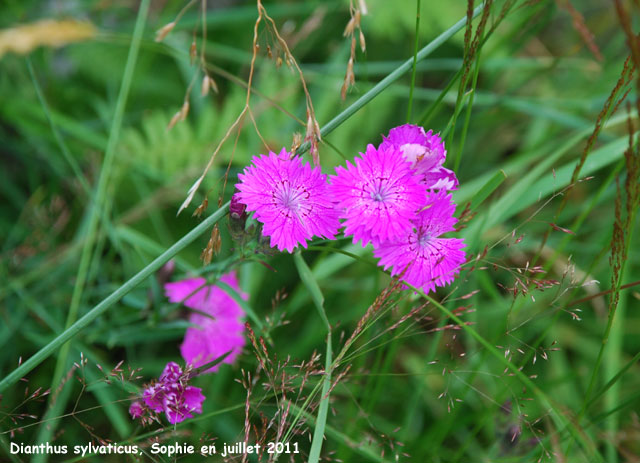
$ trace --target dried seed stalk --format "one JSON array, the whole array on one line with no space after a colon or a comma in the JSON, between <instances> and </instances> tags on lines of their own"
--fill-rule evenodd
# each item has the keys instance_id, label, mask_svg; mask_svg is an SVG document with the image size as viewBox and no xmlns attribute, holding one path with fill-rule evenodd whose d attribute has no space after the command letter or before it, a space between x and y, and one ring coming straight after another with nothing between
<instances>
[{"instance_id":1,"label":"dried seed stalk","mask_svg":"<svg viewBox=\"0 0 640 463\"><path fill-rule=\"evenodd\" d=\"M354 64L356 60L356 45L358 41L363 54L366 50L366 42L365 37L361 28L361 16L367 13L366 5L364 0L359 0L357 7L352 0L350 2L350 19L345 28L343 35L345 37L349 37L351 42L350 51L350 57L347 64L347 68L341 91L341 97L343 101L346 97L346 94L349 88L355 84ZM358 37L356 40L356 33Z\"/></svg>"}]
</instances>

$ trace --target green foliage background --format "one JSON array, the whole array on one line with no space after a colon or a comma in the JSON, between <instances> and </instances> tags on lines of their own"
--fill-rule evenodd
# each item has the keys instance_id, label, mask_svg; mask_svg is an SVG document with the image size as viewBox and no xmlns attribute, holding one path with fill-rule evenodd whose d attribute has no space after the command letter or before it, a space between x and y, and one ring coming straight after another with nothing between
<instances>
[{"instance_id":1,"label":"green foliage background","mask_svg":"<svg viewBox=\"0 0 640 463\"><path fill-rule=\"evenodd\" d=\"M429 119L426 127L446 135L449 168L459 156L458 215L469 201L475 214L462 231L470 257L487 252L475 265L469 263L452 286L439 291L428 301L410 291L397 291L367 324L331 375L345 374L331 391L322 455L326 461L506 462L553 461L639 461L640 318L637 285L623 290L609 332L607 324L612 281L611 250L617 175L623 187L627 174L623 154L629 142L625 103L607 121L582 169L579 182L568 192L566 207L557 215L564 191L629 52L612 4L585 0L574 2L603 57L600 61L590 52L563 1L517 2L483 44L463 98L458 98L458 78L465 54L464 29L418 64L414 90L409 72L325 137L319 153L326 173L405 121L410 94L414 124ZM220 196L229 199L237 173L265 148L248 121L235 142L225 144L190 207L176 218L178 207L244 105L256 9L251 1L208 2L206 57L220 92L203 98L195 81L187 119L166 130L196 71L188 56L194 27L199 28L198 4L187 11L163 43L153 42L154 31L173 20L185 3L171 0L151 2L104 191L95 234L91 233L92 196L84 186L95 192L109 143L139 2L11 0L0 6L0 27L7 28L44 18L88 18L100 31L95 39L55 49L42 46L26 56L8 53L0 58L0 257L0 379L64 331L85 241L94 239L78 301L79 316L86 313L200 222L190 214L207 195L211 214ZM178 348L187 325L185 308L167 303L156 277L150 277L75 337L61 371L67 373L82 356L89 361L62 383L54 384L58 351L27 375L27 380L0 392L0 460L30 461L7 453L8 442L74 444L103 439L145 442L158 425L141 430L126 413L136 385L106 384L96 362L107 372L122 360L125 368L141 369L138 385L158 376L166 362L180 360ZM314 306L322 306L332 327L334 358L390 280L375 264L370 250L341 241L315 244L301 256L312 270L305 285L291 255L248 256L242 263L222 219L222 251L204 270L199 257L208 240L208 232L177 255L174 280L199 271L212 279L236 267L251 310L266 328L261 331L274 362L291 359L285 370L299 386L295 365L320 351L319 370L324 364L327 332ZM362 23L367 53L357 52L356 83L343 103L339 96L351 44L341 35L349 19L349 1L264 2L303 70L321 127L415 53L416 3L370 0ZM250 342L238 363L194 380L207 397L202 418L187 421L161 439L198 442L205 433L227 442L243 440L246 389L235 380L258 367ZM305 101L299 79L285 66L278 68L263 50L272 38L261 32L252 106L260 132L271 148L290 147L294 133L305 128L261 95L305 121ZM466 14L467 3L422 0L418 46L424 46ZM316 424L322 375L314 374L303 389L313 408L296 401L290 413L306 418L301 435L288 436L300 444L303 454L281 460L305 461ZM252 419L277 417L278 400L263 371L253 388ZM622 285L640 281L637 239L632 214ZM49 413L50 399L25 401L25 389L52 388L59 408ZM615 97L635 102L634 80L629 78ZM463 331L445 312L465 306ZM499 21L503 1L493 5L488 27ZM318 27L299 36L309 18L322 18ZM542 291L526 278L556 281ZM147 454L131 461L177 461ZM522 271L534 263L545 270L538 275ZM325 302L321 305L308 285L317 285ZM518 278L528 294L512 295ZM505 357L523 373L505 369ZM530 378L538 392L523 382L521 375ZM229 164L229 186L221 191ZM50 461L79 461L52 455ZM288 296L274 305L276 294Z\"/></svg>"}]
</instances>

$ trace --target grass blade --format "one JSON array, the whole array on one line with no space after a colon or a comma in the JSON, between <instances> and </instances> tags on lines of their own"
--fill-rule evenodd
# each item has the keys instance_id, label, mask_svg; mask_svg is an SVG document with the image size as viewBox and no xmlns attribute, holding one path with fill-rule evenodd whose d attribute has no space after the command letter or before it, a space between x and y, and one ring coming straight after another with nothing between
<instances>
[{"instance_id":1,"label":"grass blade","mask_svg":"<svg viewBox=\"0 0 640 463\"><path fill-rule=\"evenodd\" d=\"M300 277L303 283L309 291L314 304L327 328L327 344L325 358L325 374L323 379L322 394L312 441L308 463L315 463L319 462L322 445L324 439L326 422L328 411L330 387L331 387L332 351L331 328L324 309L324 298L320 289L310 269L304 260L300 251L294 253L294 261Z\"/></svg>"},{"instance_id":2,"label":"grass blade","mask_svg":"<svg viewBox=\"0 0 640 463\"><path fill-rule=\"evenodd\" d=\"M473 197L471 200L470 210L472 211L476 209L481 204L503 183L507 176L503 170L500 170L494 174L480 189Z\"/></svg>"}]
</instances>

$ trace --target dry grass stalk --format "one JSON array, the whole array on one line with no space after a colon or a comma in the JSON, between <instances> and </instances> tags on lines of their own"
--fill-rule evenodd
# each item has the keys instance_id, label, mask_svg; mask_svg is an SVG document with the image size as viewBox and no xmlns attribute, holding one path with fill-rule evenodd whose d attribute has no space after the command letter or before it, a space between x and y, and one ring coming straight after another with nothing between
<instances>
[{"instance_id":1,"label":"dry grass stalk","mask_svg":"<svg viewBox=\"0 0 640 463\"><path fill-rule=\"evenodd\" d=\"M591 52L598 61L602 61L603 57L594 39L594 34L589 29L586 24L583 16L572 4L570 0L556 0L556 4L561 8L566 9L571 16L574 27Z\"/></svg>"},{"instance_id":2,"label":"dry grass stalk","mask_svg":"<svg viewBox=\"0 0 640 463\"><path fill-rule=\"evenodd\" d=\"M209 170L212 166L218 153L234 131L237 133L236 142L247 116L250 120L255 130L266 148L269 149L267 142L262 136L258 127L250 104L256 60L261 48L258 42L260 35L260 26L263 22L270 33L275 39L275 47L267 47L272 57L275 56L298 74L305 95L307 110L306 137L304 141L309 141L312 146L311 152L315 163L319 165L318 144L321 140L321 136L310 95L307 88L302 71L291 53L287 44L278 32L275 22L267 13L260 0L257 1L258 17L254 25L254 33L248 81L246 86L247 90L245 104L240 113L218 144L199 178L194 183L187 193L187 197L178 210L178 214L190 204ZM225 176L222 192L223 193L226 185L229 169L233 160L235 149L235 144ZM218 89L212 79L209 83L216 89ZM275 48L276 55L270 50ZM284 60L281 58L280 54L284 55ZM204 61L204 54L201 59Z\"/></svg>"},{"instance_id":3,"label":"dry grass stalk","mask_svg":"<svg viewBox=\"0 0 640 463\"><path fill-rule=\"evenodd\" d=\"M366 50L366 44L365 37L361 28L361 16L367 14L366 4L364 0L359 0L357 7L352 0L350 2L350 19L344 31L343 36L350 38L350 57L347 64L347 68L341 91L341 98L345 101L347 90L355 84L354 64L356 60L356 45L358 41L363 54ZM358 38L356 41L356 34Z\"/></svg>"}]
</instances>

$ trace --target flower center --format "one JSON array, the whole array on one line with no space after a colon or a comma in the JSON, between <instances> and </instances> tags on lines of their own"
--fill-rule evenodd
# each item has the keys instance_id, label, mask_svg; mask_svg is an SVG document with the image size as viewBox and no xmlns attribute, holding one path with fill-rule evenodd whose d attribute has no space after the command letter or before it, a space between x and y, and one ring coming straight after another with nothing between
<instances>
[{"instance_id":1,"label":"flower center","mask_svg":"<svg viewBox=\"0 0 640 463\"><path fill-rule=\"evenodd\" d=\"M417 235L418 240L418 244L422 247L426 246L429 242L431 239L431 235L427 232L422 230L418 232L418 237Z\"/></svg>"},{"instance_id":2,"label":"flower center","mask_svg":"<svg viewBox=\"0 0 640 463\"><path fill-rule=\"evenodd\" d=\"M371 192L371 199L376 202L383 202L387 201L388 197L387 192L381 187L376 187L378 188L374 188Z\"/></svg>"},{"instance_id":3,"label":"flower center","mask_svg":"<svg viewBox=\"0 0 640 463\"><path fill-rule=\"evenodd\" d=\"M296 211L301 207L301 203L310 196L309 192L304 187L291 185L288 180L282 180L277 190L273 194L273 198L274 202L278 207L292 211Z\"/></svg>"}]
</instances>

